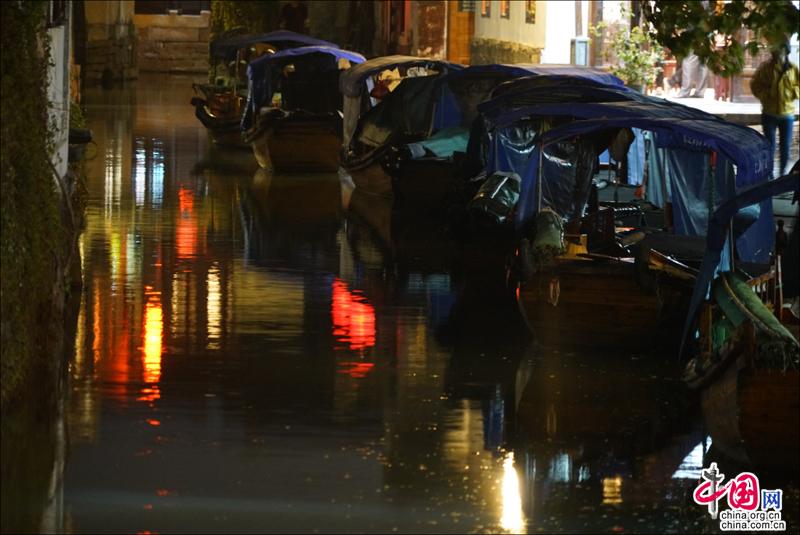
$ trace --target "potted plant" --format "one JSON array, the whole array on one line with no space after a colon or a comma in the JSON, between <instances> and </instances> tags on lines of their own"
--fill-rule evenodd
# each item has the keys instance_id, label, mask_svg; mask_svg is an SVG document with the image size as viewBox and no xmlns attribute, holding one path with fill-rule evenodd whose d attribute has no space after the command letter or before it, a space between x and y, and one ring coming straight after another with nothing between
<instances>
[{"instance_id":1,"label":"potted plant","mask_svg":"<svg viewBox=\"0 0 800 535\"><path fill-rule=\"evenodd\" d=\"M640 27L636 26L629 28L619 25L611 34L609 45L604 54L605 60L611 62L611 72L623 80L628 87L641 91L654 82L655 78L662 69L661 65L664 57L662 46L650 38L649 34ZM593 37L602 38L604 31L609 26L604 21L590 28L590 32Z\"/></svg>"}]
</instances>

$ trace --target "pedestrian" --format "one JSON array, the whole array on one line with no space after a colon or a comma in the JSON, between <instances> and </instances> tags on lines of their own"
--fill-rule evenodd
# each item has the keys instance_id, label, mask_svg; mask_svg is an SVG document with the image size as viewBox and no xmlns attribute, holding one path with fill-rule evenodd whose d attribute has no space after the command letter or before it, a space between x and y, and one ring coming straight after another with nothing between
<instances>
[{"instance_id":1,"label":"pedestrian","mask_svg":"<svg viewBox=\"0 0 800 535\"><path fill-rule=\"evenodd\" d=\"M308 34L308 11L305 2L297 0L290 0L283 5L280 14L280 28L299 33Z\"/></svg>"},{"instance_id":2,"label":"pedestrian","mask_svg":"<svg viewBox=\"0 0 800 535\"><path fill-rule=\"evenodd\" d=\"M780 136L780 168L777 176L785 174L789 163L789 159L794 118L794 101L800 97L800 92L798 67L789 61L789 44L784 44L772 50L770 59L760 65L756 71L751 82L751 89L754 96L762 103L762 125L764 134L771 144L773 158L776 146L776 129Z\"/></svg>"},{"instance_id":3,"label":"pedestrian","mask_svg":"<svg viewBox=\"0 0 800 535\"><path fill-rule=\"evenodd\" d=\"M692 97L697 98L703 98L705 90L708 84L708 69L694 52L690 52L681 62L682 76L681 85L681 89L677 97L680 98ZM694 92L691 91L694 84Z\"/></svg>"}]
</instances>

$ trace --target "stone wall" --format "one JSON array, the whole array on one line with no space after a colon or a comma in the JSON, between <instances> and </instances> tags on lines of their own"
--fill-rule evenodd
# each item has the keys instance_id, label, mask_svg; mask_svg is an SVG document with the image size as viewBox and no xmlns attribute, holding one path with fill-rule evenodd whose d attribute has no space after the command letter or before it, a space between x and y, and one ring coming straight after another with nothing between
<instances>
[{"instance_id":1,"label":"stone wall","mask_svg":"<svg viewBox=\"0 0 800 535\"><path fill-rule=\"evenodd\" d=\"M165 15L151 15L135 14L134 19L138 41L138 66L141 71L184 73L207 73L209 69L208 51L209 41L210 13L205 11L198 15L179 15L173 12Z\"/></svg>"},{"instance_id":2,"label":"stone wall","mask_svg":"<svg viewBox=\"0 0 800 535\"><path fill-rule=\"evenodd\" d=\"M136 47L135 40L130 36L111 38L87 42L87 61L84 72L84 80L89 84L96 83L102 80L103 72L108 68L114 80L137 78L138 74L136 66Z\"/></svg>"},{"instance_id":3,"label":"stone wall","mask_svg":"<svg viewBox=\"0 0 800 535\"><path fill-rule=\"evenodd\" d=\"M138 74L136 66L136 37L132 22L133 10L133 2L120 0L103 2L82 2L75 5L83 5L85 32L85 64L82 69L85 83L90 84L101 81L106 70L114 80L137 78Z\"/></svg>"},{"instance_id":4,"label":"stone wall","mask_svg":"<svg viewBox=\"0 0 800 535\"><path fill-rule=\"evenodd\" d=\"M511 42L482 38L474 38L471 47L471 58L472 64L511 63L539 63L542 49Z\"/></svg>"}]
</instances>

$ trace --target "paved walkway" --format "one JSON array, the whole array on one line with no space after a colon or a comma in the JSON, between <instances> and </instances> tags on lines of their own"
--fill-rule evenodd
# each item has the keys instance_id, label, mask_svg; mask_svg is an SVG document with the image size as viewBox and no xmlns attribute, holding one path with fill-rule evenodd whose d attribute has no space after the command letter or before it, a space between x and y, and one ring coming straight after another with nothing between
<instances>
[{"instance_id":1,"label":"paved walkway","mask_svg":"<svg viewBox=\"0 0 800 535\"><path fill-rule=\"evenodd\" d=\"M709 113L717 115L729 121L742 124L753 125L760 125L761 107L760 103L756 102L728 102L716 100L708 97L704 98L679 98L667 96L666 99L675 102L691 107L700 109ZM799 108L796 102L795 109L795 114L797 117Z\"/></svg>"}]
</instances>

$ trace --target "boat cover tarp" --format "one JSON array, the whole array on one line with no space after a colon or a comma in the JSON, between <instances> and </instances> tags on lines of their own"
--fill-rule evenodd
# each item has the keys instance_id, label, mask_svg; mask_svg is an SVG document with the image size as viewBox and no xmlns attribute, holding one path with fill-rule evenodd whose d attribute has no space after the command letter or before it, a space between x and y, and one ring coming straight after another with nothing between
<instances>
[{"instance_id":1,"label":"boat cover tarp","mask_svg":"<svg viewBox=\"0 0 800 535\"><path fill-rule=\"evenodd\" d=\"M434 156L440 158L447 158L452 157L455 152L466 152L469 139L469 130L462 127L447 127L440 130L428 138L419 142L408 144L412 156L429 152Z\"/></svg>"},{"instance_id":2,"label":"boat cover tarp","mask_svg":"<svg viewBox=\"0 0 800 535\"><path fill-rule=\"evenodd\" d=\"M689 153L707 153L715 151L736 166L735 188L739 189L768 179L771 172L768 141L752 129L727 122L700 111L637 94L633 100L610 102L558 102L550 104L530 104L520 109L505 108L502 112L490 115L494 123L507 126L496 130L489 153L489 173L497 170L517 172L523 179L521 195L516 218L517 229L521 230L530 223L536 209L536 180L539 154L535 147L527 146L522 149L515 143L510 143L504 133L530 121L530 117L551 118L568 118L574 121L547 133L548 143L582 135L622 128L639 128L657 132L655 146L679 151L668 159L675 164L670 170L670 190L682 192L672 199L678 214L676 221L678 231L687 234L701 233L708 213L707 194L701 186L708 178L701 167L681 159ZM764 202L758 220L739 240L739 255L747 261L766 262L774 239L770 227L772 208ZM734 190L722 188L715 190L721 203ZM545 180L552 170L544 169ZM570 199L562 199L561 203L569 203ZM497 112L497 107L486 106Z\"/></svg>"},{"instance_id":3,"label":"boat cover tarp","mask_svg":"<svg viewBox=\"0 0 800 535\"><path fill-rule=\"evenodd\" d=\"M414 67L422 67L428 70L442 73L463 68L462 65L445 61L402 55L393 55L370 59L347 71L340 79L340 91L347 97L359 97L365 92L367 79L385 70L390 70L400 67L407 69Z\"/></svg>"},{"instance_id":4,"label":"boat cover tarp","mask_svg":"<svg viewBox=\"0 0 800 535\"><path fill-rule=\"evenodd\" d=\"M454 128L470 129L478 115L477 106L488 98L498 85L521 76L529 76L533 73L549 73L551 68L535 65L479 65L453 69L439 65L430 67L427 61L421 62L418 57L411 61L405 56L381 58L386 61L370 60L346 72L340 80L353 76L355 70L374 63L372 67L366 71L375 74L381 70L400 64L406 66L420 66L437 69L440 74L426 77L436 81L431 85L424 84L431 90L424 93L418 92L417 83L412 86L406 82L420 77L406 78L396 89L374 107L382 111L365 113L359 122L368 123L380 117L384 126L388 125L386 117L403 118L400 110L387 110L391 107L408 107L408 99L388 96L410 91L415 93L415 97L428 99L418 108L429 110L433 115L423 120L432 122L426 128L429 136L444 131L452 133ZM574 69L588 76L606 77L604 72L588 69ZM346 113L344 131L348 132L347 122L350 114L359 112L361 107L353 106ZM450 150L445 150L448 157L455 151L466 152L465 142ZM440 151L435 148L442 144L432 139L431 151L438 155ZM358 127L362 133L373 129L369 124L362 124ZM391 138L388 134L379 137L368 136L371 140ZM460 132L450 140L462 141ZM405 58L406 63L399 63L391 58ZM402 128L402 123L396 122L396 129ZM420 146L409 147L412 153ZM554 77L562 80L562 75ZM351 138L346 135L346 143ZM447 134L441 137L452 137Z\"/></svg>"},{"instance_id":5,"label":"boat cover tarp","mask_svg":"<svg viewBox=\"0 0 800 535\"><path fill-rule=\"evenodd\" d=\"M210 45L210 54L212 58L219 59L233 60L238 50L250 45L260 43L268 43L279 49L283 49L314 45L324 46L335 48L340 48L334 43L286 30L279 30L263 34L257 34L239 35L213 41Z\"/></svg>"},{"instance_id":6,"label":"boat cover tarp","mask_svg":"<svg viewBox=\"0 0 800 535\"><path fill-rule=\"evenodd\" d=\"M393 92L386 95L379 105L366 112L358 124L354 139L368 149L374 149L403 136L429 137L432 125L431 118L434 96L438 86L436 76L406 78Z\"/></svg>"},{"instance_id":7,"label":"boat cover tarp","mask_svg":"<svg viewBox=\"0 0 800 535\"><path fill-rule=\"evenodd\" d=\"M265 55L249 63L247 70L249 89L248 99L242 125L245 130L252 126L253 119L260 109L271 104L272 97L281 82L282 70L285 65L292 63L295 69L290 78L282 81L286 87L282 93L284 108L289 109L303 108L312 111L326 111L336 103L335 109L341 109L341 98L338 91L339 67L338 61L343 58L356 65L366 60L363 56L355 52L324 46L315 45L282 50L273 54ZM295 90L286 91L290 87Z\"/></svg>"},{"instance_id":8,"label":"boat cover tarp","mask_svg":"<svg viewBox=\"0 0 800 535\"><path fill-rule=\"evenodd\" d=\"M770 203L772 197L790 191L795 191L795 198L800 197L800 173L795 167L794 172L774 180L757 183L739 191L737 195L728 199L713 213L709 219L704 257L697 277L684 327L679 355L683 357L688 339L697 336L692 327L701 304L708 294L711 282L727 263L722 255L728 244L728 235L732 219L744 208L759 204L763 207L765 201Z\"/></svg>"},{"instance_id":9,"label":"boat cover tarp","mask_svg":"<svg viewBox=\"0 0 800 535\"><path fill-rule=\"evenodd\" d=\"M730 198L743 188L768 180L771 175L770 151L768 141L753 129L718 119L704 120L664 118L630 117L611 119L613 112L609 110L599 119L577 121L545 134L545 140L565 139L593 131L636 126L655 131L656 147L667 148L671 197L675 216L674 224L676 233L688 235L702 235L706 232L710 205L712 210ZM749 217L755 220L739 237L736 243L739 258L747 262L767 263L774 244L771 201L766 200L760 204L758 215L741 214L737 219L742 222ZM702 156L689 156L689 152L706 156L711 151L718 153L714 192L708 192L709 166L703 165ZM630 103L615 103L605 106L612 109ZM729 162L736 166L735 176L729 172Z\"/></svg>"}]
</instances>

